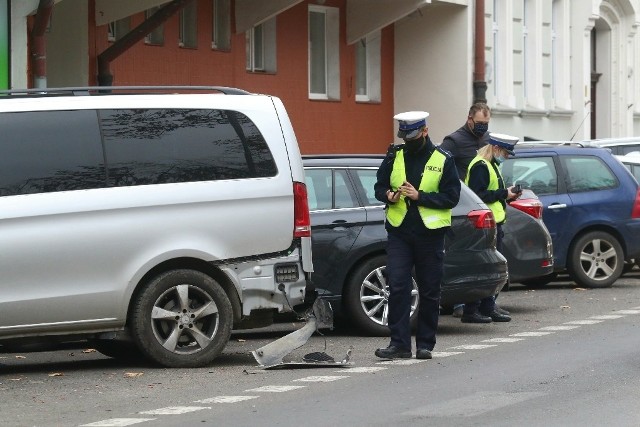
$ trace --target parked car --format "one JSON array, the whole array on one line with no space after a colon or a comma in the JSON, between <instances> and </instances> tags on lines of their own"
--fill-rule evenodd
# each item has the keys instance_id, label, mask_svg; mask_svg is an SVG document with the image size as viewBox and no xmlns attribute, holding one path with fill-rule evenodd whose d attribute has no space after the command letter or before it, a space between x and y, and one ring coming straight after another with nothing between
<instances>
[{"instance_id":1,"label":"parked car","mask_svg":"<svg viewBox=\"0 0 640 427\"><path fill-rule=\"evenodd\" d=\"M384 205L373 196L377 170L383 157L378 155L362 156L303 156L311 215L314 270L312 277L314 284L323 297L331 301L337 312L346 316L365 333L377 335L386 334L387 288L384 272L386 261L385 248L387 237L384 227ZM491 211L466 185L462 184L461 200L453 212L451 235L446 240L445 271L441 302L442 307L449 308L456 303L474 300L493 294L501 288L507 279L505 258L495 250L495 223ZM510 218L507 223L523 237L515 243L514 256L506 255L513 263L514 277L533 277L551 272L551 239L541 221L513 207L508 207ZM535 200L522 200L521 210L537 209ZM412 308L414 313L418 302L417 289L414 293Z\"/></svg>"},{"instance_id":2,"label":"parked car","mask_svg":"<svg viewBox=\"0 0 640 427\"><path fill-rule=\"evenodd\" d=\"M640 192L637 181L613 156L609 149L584 147L580 144L566 144L554 142L529 142L517 145L515 156L508 159L502 164L502 174L507 185L518 183L533 190L543 204L543 219L552 237L554 258L554 274L526 281L529 285L545 285L559 272L567 271L572 279L580 286L593 288L611 286L622 274L625 262L637 258L640 254Z\"/></svg>"},{"instance_id":3,"label":"parked car","mask_svg":"<svg viewBox=\"0 0 640 427\"><path fill-rule=\"evenodd\" d=\"M636 154L632 152L632 153L625 155L617 155L615 156L632 174L639 183L640 181L640 152Z\"/></svg>"},{"instance_id":4,"label":"parked car","mask_svg":"<svg viewBox=\"0 0 640 427\"><path fill-rule=\"evenodd\" d=\"M615 155L625 155L631 153L640 153L640 137L626 137L624 138L607 138L587 140L582 142L585 146L607 148Z\"/></svg>"},{"instance_id":5,"label":"parked car","mask_svg":"<svg viewBox=\"0 0 640 427\"><path fill-rule=\"evenodd\" d=\"M229 88L199 88L197 94L174 93L188 88L164 88L161 94L149 89L143 94L111 88L25 90L3 94L0 98L0 236L0 351L22 351L27 348L46 349L69 340L92 340L92 346L110 357L138 354L167 367L192 367L210 364L228 342L232 328L267 326L277 312L286 312L303 303L309 293L307 277L312 268L309 215L301 154L287 113L280 99Z\"/></svg>"}]
</instances>

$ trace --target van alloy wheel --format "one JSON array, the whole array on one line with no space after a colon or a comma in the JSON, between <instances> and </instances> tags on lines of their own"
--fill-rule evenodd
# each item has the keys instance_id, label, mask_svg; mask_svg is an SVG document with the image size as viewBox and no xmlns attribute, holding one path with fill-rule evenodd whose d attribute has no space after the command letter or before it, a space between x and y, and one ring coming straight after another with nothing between
<instances>
[{"instance_id":1,"label":"van alloy wheel","mask_svg":"<svg viewBox=\"0 0 640 427\"><path fill-rule=\"evenodd\" d=\"M210 277L200 272L191 270L173 270L156 277L140 292L131 317L132 333L141 351L152 360L164 366L177 367L193 367L207 365L221 352L230 337L232 322L232 309L228 298L221 286Z\"/></svg>"}]
</instances>

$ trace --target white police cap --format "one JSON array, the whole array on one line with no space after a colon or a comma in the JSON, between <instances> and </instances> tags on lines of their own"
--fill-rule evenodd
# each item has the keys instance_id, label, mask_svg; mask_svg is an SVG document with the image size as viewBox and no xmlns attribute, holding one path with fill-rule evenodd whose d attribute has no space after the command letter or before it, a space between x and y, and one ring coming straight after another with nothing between
<instances>
[{"instance_id":1,"label":"white police cap","mask_svg":"<svg viewBox=\"0 0 640 427\"><path fill-rule=\"evenodd\" d=\"M429 113L424 111L410 111L408 112L400 113L394 116L394 119L399 122L399 129L397 135L400 138L408 140L416 138L419 134L421 129L426 126Z\"/></svg>"},{"instance_id":2,"label":"white police cap","mask_svg":"<svg viewBox=\"0 0 640 427\"><path fill-rule=\"evenodd\" d=\"M506 150L510 155L514 155L514 151L515 146L520 139L517 137L504 134L493 133L489 133L489 143L496 146L500 147Z\"/></svg>"}]
</instances>

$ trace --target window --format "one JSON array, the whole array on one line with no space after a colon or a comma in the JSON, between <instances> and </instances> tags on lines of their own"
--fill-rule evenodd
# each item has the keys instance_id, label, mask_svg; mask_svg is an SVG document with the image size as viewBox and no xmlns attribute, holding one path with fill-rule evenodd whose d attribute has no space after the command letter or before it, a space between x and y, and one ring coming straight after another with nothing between
<instances>
[{"instance_id":1,"label":"window","mask_svg":"<svg viewBox=\"0 0 640 427\"><path fill-rule=\"evenodd\" d=\"M373 169L351 169L352 173L355 177L356 185L360 187L361 190L365 196L367 205L382 205L383 203L376 199L375 196L374 186L377 181L377 177L376 176L377 170Z\"/></svg>"},{"instance_id":2,"label":"window","mask_svg":"<svg viewBox=\"0 0 640 427\"><path fill-rule=\"evenodd\" d=\"M309 99L340 99L339 50L339 8L309 5Z\"/></svg>"},{"instance_id":3,"label":"window","mask_svg":"<svg viewBox=\"0 0 640 427\"><path fill-rule=\"evenodd\" d=\"M365 102L381 100L381 32L377 31L356 43L356 101Z\"/></svg>"},{"instance_id":4,"label":"window","mask_svg":"<svg viewBox=\"0 0 640 427\"><path fill-rule=\"evenodd\" d=\"M514 157L503 164L501 170L506 186L510 186L517 183L522 185L523 188L528 188L538 195L558 194L558 180L553 158L549 157L520 158Z\"/></svg>"},{"instance_id":5,"label":"window","mask_svg":"<svg viewBox=\"0 0 640 427\"><path fill-rule=\"evenodd\" d=\"M310 211L319 210L325 210L358 207L357 202L345 170L323 169L305 169L305 180L307 188L309 207Z\"/></svg>"},{"instance_id":6,"label":"window","mask_svg":"<svg viewBox=\"0 0 640 427\"><path fill-rule=\"evenodd\" d=\"M0 196L5 196L100 188L106 185L105 169L95 111L71 111L0 113L0 125L3 130L3 139L0 145Z\"/></svg>"},{"instance_id":7,"label":"window","mask_svg":"<svg viewBox=\"0 0 640 427\"><path fill-rule=\"evenodd\" d=\"M108 41L115 41L120 39L129 32L130 28L130 16L125 18L108 23Z\"/></svg>"},{"instance_id":8,"label":"window","mask_svg":"<svg viewBox=\"0 0 640 427\"><path fill-rule=\"evenodd\" d=\"M570 90L571 86L570 79L570 74L571 70L570 63L570 47L569 43L570 39L570 6L568 1L564 0L553 0L552 4L551 19L551 50L550 54L551 68L550 94L548 95L550 104L555 108L569 110L571 109L571 103Z\"/></svg>"},{"instance_id":9,"label":"window","mask_svg":"<svg viewBox=\"0 0 640 427\"><path fill-rule=\"evenodd\" d=\"M230 0L213 0L213 20L212 43L212 48L219 50L230 50L231 45L230 38Z\"/></svg>"},{"instance_id":10,"label":"window","mask_svg":"<svg viewBox=\"0 0 640 427\"><path fill-rule=\"evenodd\" d=\"M163 45L164 41L164 26L165 25L161 24L157 27L145 37L145 43L152 45ZM160 7L155 7L145 11L145 18L148 19L160 9Z\"/></svg>"},{"instance_id":11,"label":"window","mask_svg":"<svg viewBox=\"0 0 640 427\"><path fill-rule=\"evenodd\" d=\"M180 11L179 28L179 46L187 48L197 48L197 1L191 1Z\"/></svg>"},{"instance_id":12,"label":"window","mask_svg":"<svg viewBox=\"0 0 640 427\"><path fill-rule=\"evenodd\" d=\"M568 192L577 192L610 189L616 187L618 183L616 177L607 166L600 158L593 156L567 156L562 158L564 167L566 171L566 175L565 179Z\"/></svg>"},{"instance_id":13,"label":"window","mask_svg":"<svg viewBox=\"0 0 640 427\"><path fill-rule=\"evenodd\" d=\"M238 112L223 110L147 109L100 110L100 119L108 167L109 186L123 186L264 177L276 176L277 170L273 157L263 137L250 119Z\"/></svg>"},{"instance_id":14,"label":"window","mask_svg":"<svg viewBox=\"0 0 640 427\"><path fill-rule=\"evenodd\" d=\"M267 72L276 73L276 24L275 17L263 23L258 25L246 32L245 36L246 40L246 70L253 72Z\"/></svg>"}]
</instances>

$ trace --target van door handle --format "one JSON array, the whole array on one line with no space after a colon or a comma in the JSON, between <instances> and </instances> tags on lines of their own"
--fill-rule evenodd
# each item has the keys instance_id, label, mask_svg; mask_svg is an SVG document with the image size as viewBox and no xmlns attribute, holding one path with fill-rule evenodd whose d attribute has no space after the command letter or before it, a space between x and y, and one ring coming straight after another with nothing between
<instances>
[{"instance_id":1,"label":"van door handle","mask_svg":"<svg viewBox=\"0 0 640 427\"><path fill-rule=\"evenodd\" d=\"M563 204L557 203L555 204L551 204L547 209L553 210L566 208L567 206L566 204L562 203Z\"/></svg>"},{"instance_id":2,"label":"van door handle","mask_svg":"<svg viewBox=\"0 0 640 427\"><path fill-rule=\"evenodd\" d=\"M343 230L347 228L344 226L348 223L347 222L346 220L336 220L331 223L331 228L339 230Z\"/></svg>"}]
</instances>

